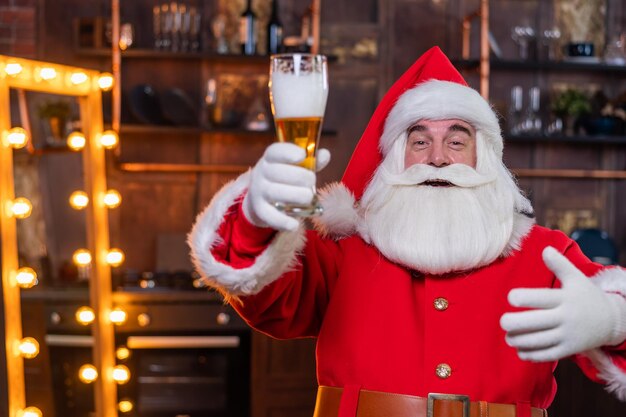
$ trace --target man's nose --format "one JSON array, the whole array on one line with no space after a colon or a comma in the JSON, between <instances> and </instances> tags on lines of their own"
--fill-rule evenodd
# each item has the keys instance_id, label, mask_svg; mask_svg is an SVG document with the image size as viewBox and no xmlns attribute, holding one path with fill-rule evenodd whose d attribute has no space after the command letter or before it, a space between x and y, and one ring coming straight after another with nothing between
<instances>
[{"instance_id":1,"label":"man's nose","mask_svg":"<svg viewBox=\"0 0 626 417\"><path fill-rule=\"evenodd\" d=\"M429 156L428 164L432 166L438 167L442 167L450 165L450 161L448 156L443 146L439 145L434 145L431 149Z\"/></svg>"}]
</instances>

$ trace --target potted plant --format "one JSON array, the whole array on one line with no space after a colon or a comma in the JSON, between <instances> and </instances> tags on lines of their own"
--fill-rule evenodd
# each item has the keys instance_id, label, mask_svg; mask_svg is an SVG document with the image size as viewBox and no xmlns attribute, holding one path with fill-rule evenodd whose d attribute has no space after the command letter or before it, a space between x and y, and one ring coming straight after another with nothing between
<instances>
[{"instance_id":1,"label":"potted plant","mask_svg":"<svg viewBox=\"0 0 626 417\"><path fill-rule=\"evenodd\" d=\"M65 137L67 123L71 121L72 109L70 103L64 100L52 100L50 101L46 101L38 106L38 116L44 123L44 129L49 140L54 143L63 142Z\"/></svg>"},{"instance_id":2,"label":"potted plant","mask_svg":"<svg viewBox=\"0 0 626 417\"><path fill-rule=\"evenodd\" d=\"M589 98L581 91L571 87L557 93L551 105L552 110L556 116L562 119L566 135L573 135L574 133L576 123L580 117L590 113L591 109Z\"/></svg>"}]
</instances>

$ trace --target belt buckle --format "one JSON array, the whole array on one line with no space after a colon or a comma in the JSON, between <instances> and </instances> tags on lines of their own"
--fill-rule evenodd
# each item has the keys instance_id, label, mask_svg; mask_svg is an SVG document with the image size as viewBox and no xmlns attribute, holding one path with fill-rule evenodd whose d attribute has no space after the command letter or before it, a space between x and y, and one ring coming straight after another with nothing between
<instances>
[{"instance_id":1,"label":"belt buckle","mask_svg":"<svg viewBox=\"0 0 626 417\"><path fill-rule=\"evenodd\" d=\"M469 396L465 395L449 394L429 393L427 399L427 417L435 417L434 412L434 404L436 400L440 400L457 401L461 402L463 406L462 417L470 417L470 401Z\"/></svg>"}]
</instances>

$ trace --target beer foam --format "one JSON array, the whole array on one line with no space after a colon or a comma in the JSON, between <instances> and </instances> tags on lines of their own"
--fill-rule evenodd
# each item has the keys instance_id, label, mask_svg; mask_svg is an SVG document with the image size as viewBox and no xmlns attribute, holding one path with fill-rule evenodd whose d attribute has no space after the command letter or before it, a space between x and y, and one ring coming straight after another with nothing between
<instances>
[{"instance_id":1,"label":"beer foam","mask_svg":"<svg viewBox=\"0 0 626 417\"><path fill-rule=\"evenodd\" d=\"M271 81L270 92L272 100L272 105L275 118L316 117L323 117L326 105L328 93L328 82L324 75L319 73L298 74L300 75L276 72L271 75Z\"/></svg>"}]
</instances>

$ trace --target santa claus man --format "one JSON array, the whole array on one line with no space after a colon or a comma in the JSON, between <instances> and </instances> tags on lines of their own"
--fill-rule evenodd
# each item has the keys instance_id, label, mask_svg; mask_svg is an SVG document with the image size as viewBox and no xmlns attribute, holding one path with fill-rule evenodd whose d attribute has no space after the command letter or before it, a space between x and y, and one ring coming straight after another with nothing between
<instances>
[{"instance_id":1,"label":"santa claus man","mask_svg":"<svg viewBox=\"0 0 626 417\"><path fill-rule=\"evenodd\" d=\"M503 143L497 117L487 102L467 84L437 47L423 55L389 90L374 114L351 159L341 183L330 186L323 194L324 214L318 219L317 230L305 230L300 221L277 210L273 203L302 204L311 200L316 175L293 164L305 159L304 150L285 142L271 145L254 168L223 189L199 217L189 237L194 262L207 281L230 297L231 303L252 327L277 338L317 337L317 373L319 385L316 417L517 416L545 416L557 388L552 374L559 359L572 357L589 377L604 384L621 399L626 401L626 271L592 263L565 234L535 225L531 206L502 162ZM324 166L329 153L320 151L317 160Z\"/></svg>"}]
</instances>

